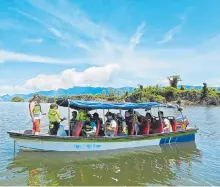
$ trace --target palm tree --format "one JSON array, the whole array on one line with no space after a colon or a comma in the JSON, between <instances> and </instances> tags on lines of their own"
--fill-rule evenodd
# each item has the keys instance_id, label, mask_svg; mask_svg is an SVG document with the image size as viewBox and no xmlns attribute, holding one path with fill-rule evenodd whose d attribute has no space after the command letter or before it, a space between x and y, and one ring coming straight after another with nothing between
<instances>
[{"instance_id":1,"label":"palm tree","mask_svg":"<svg viewBox=\"0 0 220 187\"><path fill-rule=\"evenodd\" d=\"M182 81L179 75L174 75L166 78L170 81L169 82L170 86L176 88L177 88L178 82L181 81Z\"/></svg>"},{"instance_id":2,"label":"palm tree","mask_svg":"<svg viewBox=\"0 0 220 187\"><path fill-rule=\"evenodd\" d=\"M139 84L138 85L139 88L142 92L143 88L143 85Z\"/></svg>"}]
</instances>

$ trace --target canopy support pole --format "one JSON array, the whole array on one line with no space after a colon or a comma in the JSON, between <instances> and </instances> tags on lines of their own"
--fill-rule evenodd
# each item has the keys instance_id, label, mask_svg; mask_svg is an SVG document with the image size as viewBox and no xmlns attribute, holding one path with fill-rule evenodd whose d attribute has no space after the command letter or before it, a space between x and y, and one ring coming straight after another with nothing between
<instances>
[{"instance_id":1,"label":"canopy support pole","mask_svg":"<svg viewBox=\"0 0 220 187\"><path fill-rule=\"evenodd\" d=\"M105 136L106 134L106 125L105 121L106 123L105 116L105 112L103 108L103 117L104 121L103 119L105 126L104 124L105 132Z\"/></svg>"},{"instance_id":2,"label":"canopy support pole","mask_svg":"<svg viewBox=\"0 0 220 187\"><path fill-rule=\"evenodd\" d=\"M159 119L161 124L160 124L163 129L163 127L162 119L160 113L160 108L158 106L158 113Z\"/></svg>"},{"instance_id":3,"label":"canopy support pole","mask_svg":"<svg viewBox=\"0 0 220 187\"><path fill-rule=\"evenodd\" d=\"M70 125L70 103L68 98L68 135L69 137L71 133L70 130L71 130Z\"/></svg>"}]
</instances>

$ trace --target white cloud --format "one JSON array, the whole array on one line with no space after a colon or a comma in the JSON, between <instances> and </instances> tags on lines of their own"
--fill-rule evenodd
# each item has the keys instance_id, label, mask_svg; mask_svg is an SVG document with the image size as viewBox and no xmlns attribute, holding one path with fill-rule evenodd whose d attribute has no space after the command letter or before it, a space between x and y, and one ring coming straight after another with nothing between
<instances>
[{"instance_id":1,"label":"white cloud","mask_svg":"<svg viewBox=\"0 0 220 187\"><path fill-rule=\"evenodd\" d=\"M34 38L32 39L26 39L25 42L30 43L34 43L39 44L43 42L43 39L41 38Z\"/></svg>"},{"instance_id":2,"label":"white cloud","mask_svg":"<svg viewBox=\"0 0 220 187\"><path fill-rule=\"evenodd\" d=\"M60 59L47 57L34 55L30 55L21 53L17 53L3 50L0 50L0 62L14 61L19 62L30 62L47 63L53 63L62 64L60 63L71 64L78 63L77 60Z\"/></svg>"},{"instance_id":3,"label":"white cloud","mask_svg":"<svg viewBox=\"0 0 220 187\"><path fill-rule=\"evenodd\" d=\"M140 40L143 34L144 34L145 28L145 22L143 22L137 29L136 33L131 37L130 42L130 49L134 49L136 45L138 45L140 42Z\"/></svg>"},{"instance_id":4,"label":"white cloud","mask_svg":"<svg viewBox=\"0 0 220 187\"><path fill-rule=\"evenodd\" d=\"M0 95L6 94L25 93L43 90L56 90L60 88L62 88L66 89L75 86L106 86L111 83L111 80L115 78L118 74L120 71L120 66L116 64L108 64L108 65L101 67L91 67L82 72L77 72L74 68L65 70L58 75L46 75L42 74L37 76L34 78L27 80L25 84L21 86L0 86Z\"/></svg>"},{"instance_id":5,"label":"white cloud","mask_svg":"<svg viewBox=\"0 0 220 187\"><path fill-rule=\"evenodd\" d=\"M77 63L86 63L91 65L104 66L113 63L117 64L121 67L120 74L114 84L122 86L126 83L131 84L139 83L144 85L157 83L166 84L161 77L166 77L173 74L180 74L186 82L200 82L198 76L194 76L193 81L191 75L194 74L204 72L211 69L220 58L219 47L219 40L214 39L210 41L209 46L206 41L204 45L196 46L191 46L186 49L177 47L173 48L150 48L146 46L137 50L132 50L140 43L146 28L145 22L141 23L135 32L130 38L123 33L118 33L113 28L109 29L106 25L94 23L91 19L77 8L66 1L57 1L55 4L48 1L31 1L33 5L43 12L38 18L21 11L19 13L43 25L50 35L56 37L57 41L55 45L59 44L63 46L63 50L71 51L72 58L68 59L59 59L37 55L33 55L0 50L0 62L17 61L48 63L67 63L73 65ZM186 14L180 17L181 23L173 28L164 35L163 40L158 43L162 43L170 42L181 29L186 19ZM38 80L48 78L56 80L53 84L56 88L60 83L59 75L39 75ZM75 60L74 54L80 54L78 50L83 50L83 55L79 58ZM67 73L70 72L74 74L81 73L74 70L68 70ZM47 85L41 87L43 88L51 88L51 82ZM91 81L84 77L84 81L88 85ZM72 86L73 81L70 81L70 85ZM211 76L205 73L204 76ZM96 85L93 81L91 84ZM44 44L46 46L46 38ZM68 79L65 81L68 83ZM74 79L78 80L76 77ZM32 82L36 80L35 78Z\"/></svg>"},{"instance_id":6,"label":"white cloud","mask_svg":"<svg viewBox=\"0 0 220 187\"><path fill-rule=\"evenodd\" d=\"M158 43L163 44L161 43L166 43L172 40L174 35L178 32L180 31L181 27L181 25L177 25L177 26L173 28L165 34L163 40L158 42Z\"/></svg>"},{"instance_id":7,"label":"white cloud","mask_svg":"<svg viewBox=\"0 0 220 187\"><path fill-rule=\"evenodd\" d=\"M55 36L63 39L64 37L61 32L54 28L48 28Z\"/></svg>"}]
</instances>

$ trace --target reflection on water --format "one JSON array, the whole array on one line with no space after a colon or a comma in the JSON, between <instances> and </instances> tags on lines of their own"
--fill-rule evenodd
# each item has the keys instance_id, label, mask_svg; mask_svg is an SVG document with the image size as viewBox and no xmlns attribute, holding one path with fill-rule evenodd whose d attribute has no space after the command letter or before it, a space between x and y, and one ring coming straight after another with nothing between
<instances>
[{"instance_id":1,"label":"reflection on water","mask_svg":"<svg viewBox=\"0 0 220 187\"><path fill-rule=\"evenodd\" d=\"M179 172L184 170L184 174L187 176L191 176L192 165L191 163L201 162L201 153L193 142L181 145L166 146L144 150L139 149L127 151L121 151L120 153L114 152L89 152L85 153L53 152L28 152L20 151L7 168L9 171L21 174L26 173L27 177L26 184L31 185L134 185L157 184L161 184L166 185L170 184L179 177Z\"/></svg>"}]
</instances>

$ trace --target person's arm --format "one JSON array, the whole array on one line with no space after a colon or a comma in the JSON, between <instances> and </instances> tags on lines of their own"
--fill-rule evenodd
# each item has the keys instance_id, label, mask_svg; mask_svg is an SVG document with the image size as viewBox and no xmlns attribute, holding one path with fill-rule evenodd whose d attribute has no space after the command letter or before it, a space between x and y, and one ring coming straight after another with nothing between
<instances>
[{"instance_id":1,"label":"person's arm","mask_svg":"<svg viewBox=\"0 0 220 187\"><path fill-rule=\"evenodd\" d=\"M35 122L33 110L35 105L35 103L33 102L30 103L30 109L29 107L30 112L30 116L31 116L33 122Z\"/></svg>"},{"instance_id":2,"label":"person's arm","mask_svg":"<svg viewBox=\"0 0 220 187\"><path fill-rule=\"evenodd\" d=\"M61 121L59 114L57 113L55 116L56 122L60 123Z\"/></svg>"},{"instance_id":3,"label":"person's arm","mask_svg":"<svg viewBox=\"0 0 220 187\"><path fill-rule=\"evenodd\" d=\"M111 127L106 128L110 131L114 131L117 125L115 121L112 121L111 123Z\"/></svg>"},{"instance_id":4,"label":"person's arm","mask_svg":"<svg viewBox=\"0 0 220 187\"><path fill-rule=\"evenodd\" d=\"M96 124L93 122L91 122L91 123L93 130L87 132L87 134L94 133L96 132Z\"/></svg>"},{"instance_id":5,"label":"person's arm","mask_svg":"<svg viewBox=\"0 0 220 187\"><path fill-rule=\"evenodd\" d=\"M40 109L41 115L46 115L46 113L43 113L41 107L41 106L40 104Z\"/></svg>"}]
</instances>

